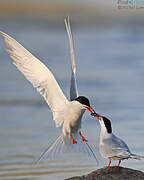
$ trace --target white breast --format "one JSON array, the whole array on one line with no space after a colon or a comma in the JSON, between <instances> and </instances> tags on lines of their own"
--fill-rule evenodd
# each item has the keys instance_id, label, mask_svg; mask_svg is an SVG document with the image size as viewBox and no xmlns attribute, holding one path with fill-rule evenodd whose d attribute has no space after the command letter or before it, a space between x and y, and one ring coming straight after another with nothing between
<instances>
[{"instance_id":1,"label":"white breast","mask_svg":"<svg viewBox=\"0 0 144 180\"><path fill-rule=\"evenodd\" d=\"M84 110L83 105L76 101L73 101L69 103L69 107L68 105L67 108L65 112L66 112L65 115L65 117L63 118L65 118L63 126L63 131L64 135L68 133L73 133L78 131L81 127L81 120L82 116L85 111L85 108Z\"/></svg>"}]
</instances>

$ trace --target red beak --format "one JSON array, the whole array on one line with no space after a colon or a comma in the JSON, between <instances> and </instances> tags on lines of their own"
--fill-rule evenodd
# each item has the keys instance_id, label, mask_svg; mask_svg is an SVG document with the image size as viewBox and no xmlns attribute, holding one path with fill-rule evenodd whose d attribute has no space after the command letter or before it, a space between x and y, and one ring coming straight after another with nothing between
<instances>
[{"instance_id":1,"label":"red beak","mask_svg":"<svg viewBox=\"0 0 144 180\"><path fill-rule=\"evenodd\" d=\"M90 114L95 117L99 120L101 120L102 116L97 113L95 111Z\"/></svg>"},{"instance_id":2,"label":"red beak","mask_svg":"<svg viewBox=\"0 0 144 180\"><path fill-rule=\"evenodd\" d=\"M95 112L91 107L87 106L85 108L92 113Z\"/></svg>"},{"instance_id":3,"label":"red beak","mask_svg":"<svg viewBox=\"0 0 144 180\"><path fill-rule=\"evenodd\" d=\"M90 111L92 116L96 117L98 120L101 120L102 116L95 112L94 109L90 108L92 107L86 106L85 108L89 111Z\"/></svg>"}]
</instances>

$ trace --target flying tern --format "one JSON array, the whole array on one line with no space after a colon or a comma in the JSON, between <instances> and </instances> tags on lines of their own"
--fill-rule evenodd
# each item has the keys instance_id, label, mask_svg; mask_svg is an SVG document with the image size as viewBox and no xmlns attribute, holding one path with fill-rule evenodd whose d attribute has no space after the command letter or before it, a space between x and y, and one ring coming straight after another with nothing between
<instances>
[{"instance_id":1,"label":"flying tern","mask_svg":"<svg viewBox=\"0 0 144 180\"><path fill-rule=\"evenodd\" d=\"M32 84L43 97L47 103L52 112L53 116L53 120L55 121L56 127L62 126L62 132L60 136L49 146L41 156L39 160L43 157L46 152L48 156L50 155L54 156L58 154L67 150L75 149L78 151L86 153L92 156L96 159L94 154L87 142L87 141L81 132L81 120L83 115L86 109L87 110L94 114L94 111L90 105L89 99L83 96L78 96L78 93L76 79L76 68L74 54L74 50L72 34L69 18L65 19L65 20L66 29L68 34L70 44L71 60L71 70L72 68L71 77L70 100L65 97L54 76L50 70L39 60L14 39L5 33L0 31L0 33L4 38L5 42L8 47L7 51L12 59L13 59L13 63L17 68Z\"/></svg>"},{"instance_id":2,"label":"flying tern","mask_svg":"<svg viewBox=\"0 0 144 180\"><path fill-rule=\"evenodd\" d=\"M107 158L109 159L109 163L107 167L109 168L111 163L111 160L119 160L118 165L115 167L119 167L121 160L132 158L130 159L136 159L141 160L139 159L144 158L144 156L137 155L132 153L127 145L124 141L113 134L112 131L111 121L107 118L96 113L92 113L91 115L95 116L99 121L101 127L100 138L99 150L102 157Z\"/></svg>"}]
</instances>

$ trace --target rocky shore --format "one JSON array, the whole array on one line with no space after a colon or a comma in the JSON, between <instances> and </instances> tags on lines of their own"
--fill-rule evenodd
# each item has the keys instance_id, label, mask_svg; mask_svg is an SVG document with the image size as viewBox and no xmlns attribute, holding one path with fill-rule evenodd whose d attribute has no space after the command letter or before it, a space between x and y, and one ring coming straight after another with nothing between
<instances>
[{"instance_id":1,"label":"rocky shore","mask_svg":"<svg viewBox=\"0 0 144 180\"><path fill-rule=\"evenodd\" d=\"M102 168L92 172L90 174L82 176L73 177L65 179L66 180L144 180L144 172L142 172L137 170L121 167L118 168L112 167L108 168Z\"/></svg>"}]
</instances>

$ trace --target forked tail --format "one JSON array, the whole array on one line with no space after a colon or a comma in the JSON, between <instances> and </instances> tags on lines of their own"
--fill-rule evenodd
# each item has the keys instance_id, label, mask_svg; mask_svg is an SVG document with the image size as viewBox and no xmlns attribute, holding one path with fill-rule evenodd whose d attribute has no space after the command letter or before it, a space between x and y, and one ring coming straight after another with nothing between
<instances>
[{"instance_id":1,"label":"forked tail","mask_svg":"<svg viewBox=\"0 0 144 180\"><path fill-rule=\"evenodd\" d=\"M93 151L87 142L82 141L82 140L79 135L80 134L77 133L73 134L73 135L77 143L75 144L74 145L70 137L69 136L65 136L62 134L50 145L49 145L41 155L37 161L36 163L37 163L44 158L45 154L46 155L48 159L54 159L56 156L64 153L73 152L81 153L86 154L91 157L93 157L96 161L98 165L98 161Z\"/></svg>"}]
</instances>

